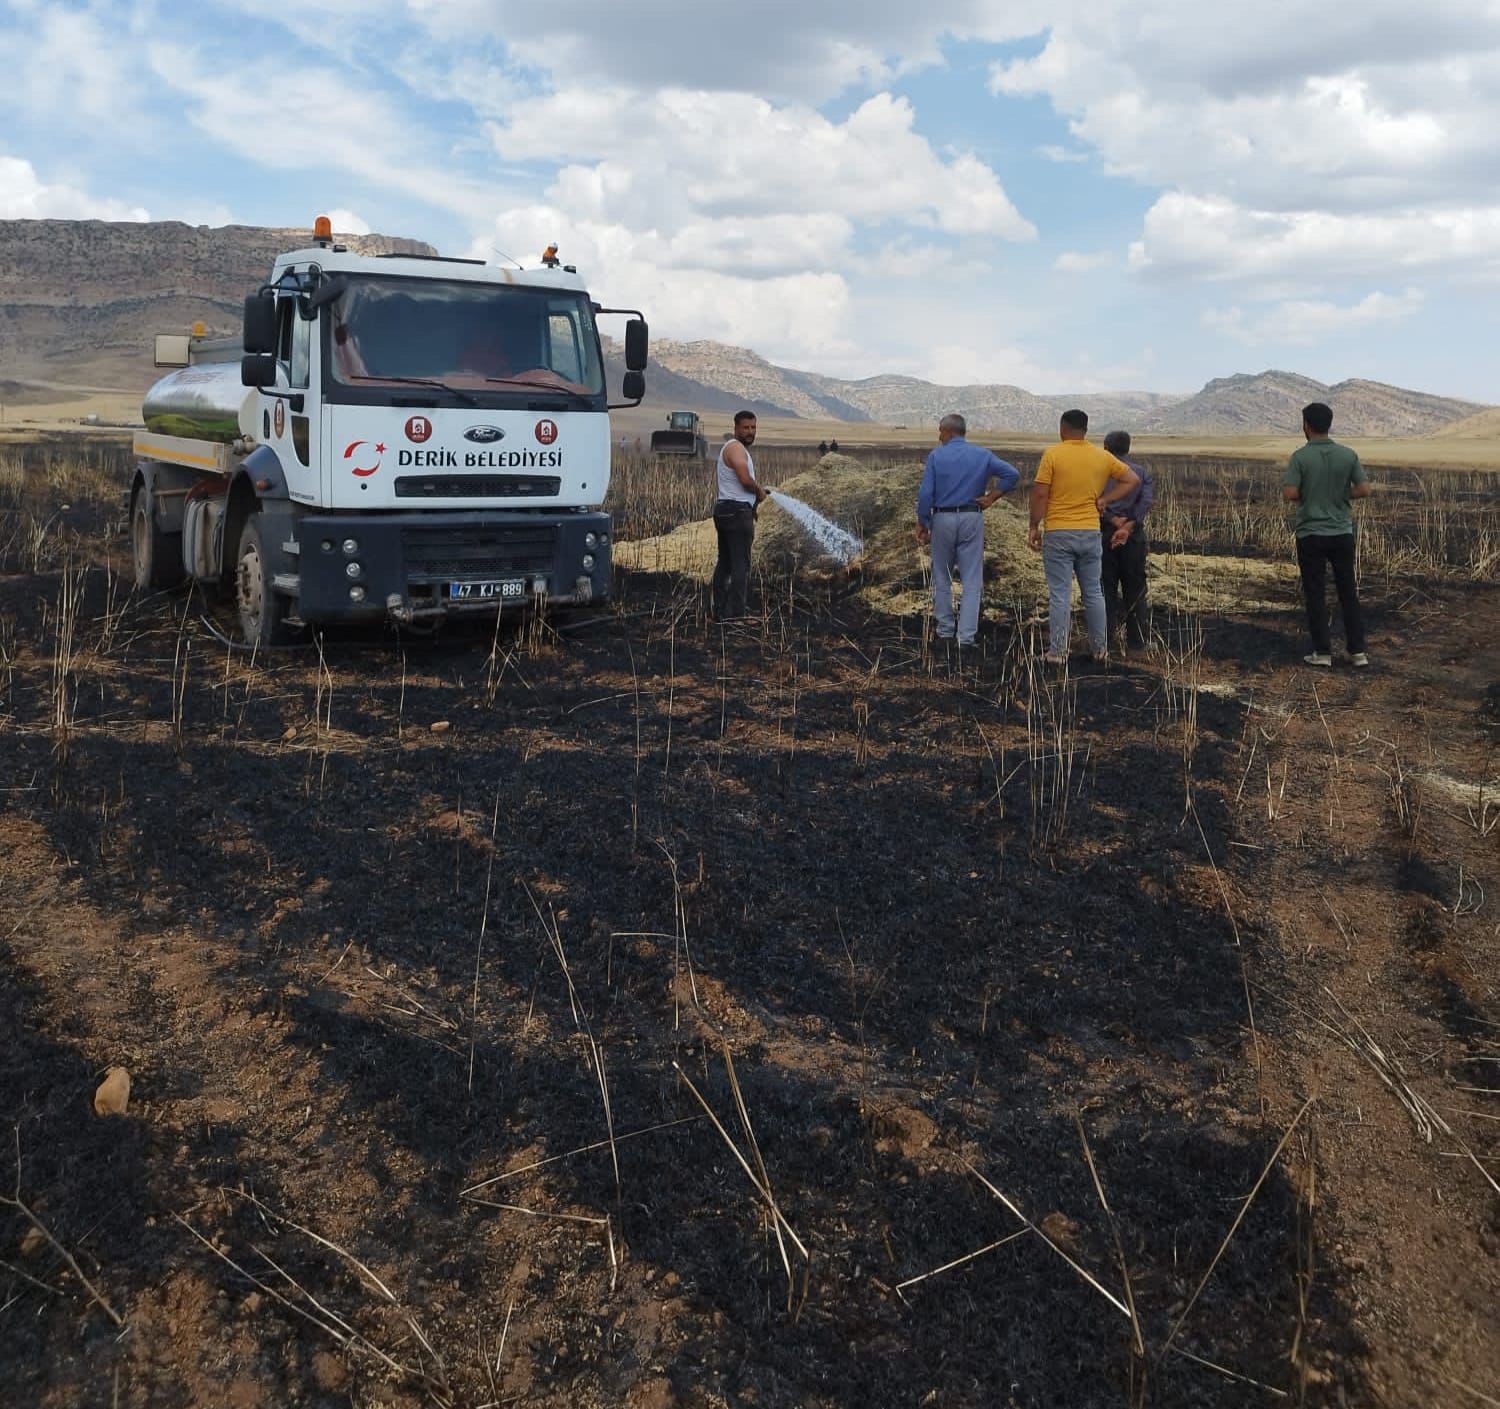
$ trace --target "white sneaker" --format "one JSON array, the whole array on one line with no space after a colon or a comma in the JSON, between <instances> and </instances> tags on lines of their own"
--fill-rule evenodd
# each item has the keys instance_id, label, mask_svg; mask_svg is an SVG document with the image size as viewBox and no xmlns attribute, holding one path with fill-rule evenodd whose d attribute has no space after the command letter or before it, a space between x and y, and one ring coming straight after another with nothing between
<instances>
[{"instance_id":1,"label":"white sneaker","mask_svg":"<svg viewBox=\"0 0 1500 1409\"><path fill-rule=\"evenodd\" d=\"M1331 654L1325 653L1312 652L1304 656L1304 663L1311 666L1324 668L1331 667L1332 663Z\"/></svg>"},{"instance_id":2,"label":"white sneaker","mask_svg":"<svg viewBox=\"0 0 1500 1409\"><path fill-rule=\"evenodd\" d=\"M1359 652L1357 653L1352 653L1350 657L1351 665L1356 668L1368 668L1370 664L1369 657L1365 652Z\"/></svg>"}]
</instances>

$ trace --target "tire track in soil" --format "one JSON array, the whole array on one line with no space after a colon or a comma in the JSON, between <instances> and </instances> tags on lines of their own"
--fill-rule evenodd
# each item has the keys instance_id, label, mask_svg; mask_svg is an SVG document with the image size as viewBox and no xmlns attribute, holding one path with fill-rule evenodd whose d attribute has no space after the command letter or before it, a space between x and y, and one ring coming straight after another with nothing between
<instances>
[{"instance_id":1,"label":"tire track in soil","mask_svg":"<svg viewBox=\"0 0 1500 1409\"><path fill-rule=\"evenodd\" d=\"M1261 897L1256 908L1287 961L1285 988L1262 993L1267 1021L1275 1024L1265 1089L1272 1109L1287 1114L1308 1091L1320 1096L1314 1127L1322 1199L1314 1220L1318 1261L1347 1275L1355 1325L1369 1348L1369 1402L1384 1405L1462 1405L1500 1391L1500 1197L1443 1133L1428 1143L1379 1076L1324 1023L1357 1037L1356 1019L1471 1149L1495 1153L1500 1101L1471 1089L1500 1087L1476 1052L1500 1052L1496 976L1500 969L1500 928L1493 913L1456 914L1459 866L1500 899L1499 847L1469 820L1461 793L1438 788L1433 780L1493 778L1500 727L1491 699L1500 670L1496 589L1431 586L1408 594L1407 613L1384 622L1371 672L1264 669L1253 686L1259 717L1241 750L1242 793L1233 819L1241 887Z\"/></svg>"}]
</instances>

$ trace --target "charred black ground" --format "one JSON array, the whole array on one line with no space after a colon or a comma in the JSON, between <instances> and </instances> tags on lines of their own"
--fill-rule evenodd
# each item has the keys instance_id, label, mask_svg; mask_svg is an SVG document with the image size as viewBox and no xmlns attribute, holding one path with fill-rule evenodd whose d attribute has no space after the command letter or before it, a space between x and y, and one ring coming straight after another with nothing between
<instances>
[{"instance_id":1,"label":"charred black ground","mask_svg":"<svg viewBox=\"0 0 1500 1409\"><path fill-rule=\"evenodd\" d=\"M57 510L77 535L78 557L1 578L7 800L0 1091L20 1148L20 1192L133 1328L123 1337L53 1260L18 1248L23 1223L0 1209L0 1365L9 1403L189 1405L218 1383L230 1404L1204 1405L1371 1402L1355 1269L1319 1245L1339 1211L1312 1190L1314 1117L1273 1163L1279 1139L1317 1083L1274 1068L1273 1049L1294 1043L1305 987L1256 892L1273 877L1270 853L1235 820L1259 690L1291 651L1296 617L1162 621L1171 640L1195 642L1193 673L1169 659L1042 677L1026 622L990 622L974 666L933 656L917 622L865 616L846 584L762 584L774 607L752 626L708 626L695 590L669 577L627 576L618 610L560 636L525 626L426 640L345 636L252 662L213 639L188 598L137 598L111 579L111 504ZM695 1086L751 1163L726 1051L778 1206L811 1255L782 1254L763 1200L692 1092ZM67 724L56 725L58 603L82 564ZM99 1068L131 1068L133 1116L97 1121L87 1107ZM1471 983L1455 982L1454 1034L1493 1014ZM1376 591L1373 628L1390 636L1407 604ZM1266 1178L1197 1300L1188 1304L1266 1166ZM1024 1235L940 1276L914 1279L1015 1233ZM985 1180L1047 1234L1030 1232Z\"/></svg>"}]
</instances>

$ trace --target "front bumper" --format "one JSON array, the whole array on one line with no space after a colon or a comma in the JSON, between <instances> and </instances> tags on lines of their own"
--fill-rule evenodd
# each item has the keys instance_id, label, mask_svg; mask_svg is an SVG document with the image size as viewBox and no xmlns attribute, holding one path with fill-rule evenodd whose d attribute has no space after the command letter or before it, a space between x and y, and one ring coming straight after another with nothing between
<instances>
[{"instance_id":1,"label":"front bumper","mask_svg":"<svg viewBox=\"0 0 1500 1409\"><path fill-rule=\"evenodd\" d=\"M298 522L298 615L306 622L369 620L389 615L399 621L423 620L538 605L581 605L608 600L611 580L611 521L606 513L535 514L490 510L486 512L386 514L376 516L310 515ZM516 595L457 598L450 595L452 584L505 583Z\"/></svg>"}]
</instances>

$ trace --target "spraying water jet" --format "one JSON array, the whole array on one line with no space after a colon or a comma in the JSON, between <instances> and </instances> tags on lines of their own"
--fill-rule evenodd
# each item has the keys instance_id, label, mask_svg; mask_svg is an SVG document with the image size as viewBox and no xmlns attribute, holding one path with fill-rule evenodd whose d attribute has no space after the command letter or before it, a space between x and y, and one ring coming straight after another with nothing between
<instances>
[{"instance_id":1,"label":"spraying water jet","mask_svg":"<svg viewBox=\"0 0 1500 1409\"><path fill-rule=\"evenodd\" d=\"M842 566L847 566L863 553L863 544L861 540L799 499L781 491L775 491L770 500L786 510L822 550Z\"/></svg>"}]
</instances>

